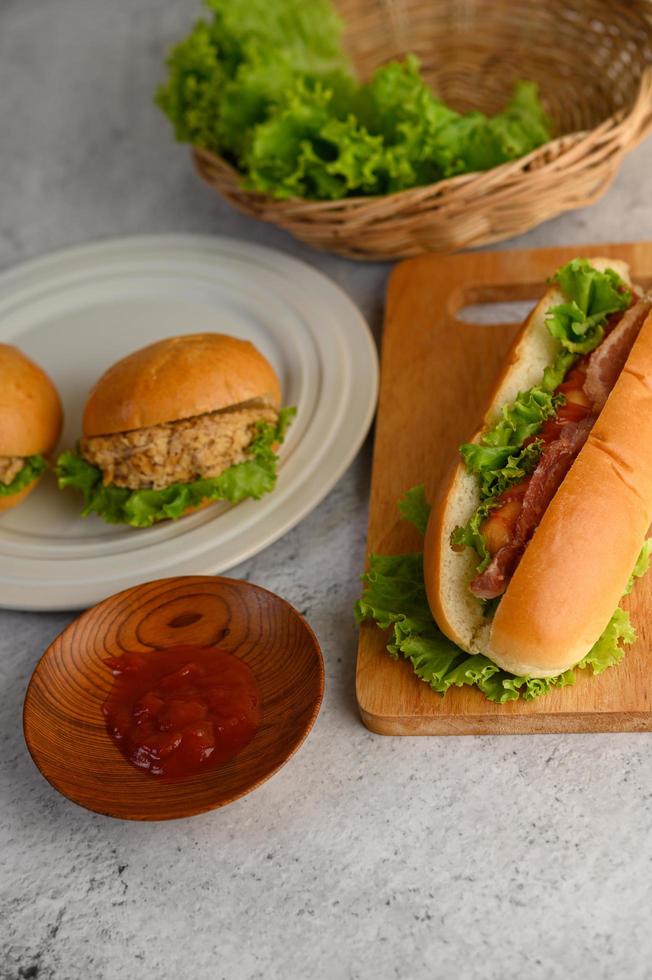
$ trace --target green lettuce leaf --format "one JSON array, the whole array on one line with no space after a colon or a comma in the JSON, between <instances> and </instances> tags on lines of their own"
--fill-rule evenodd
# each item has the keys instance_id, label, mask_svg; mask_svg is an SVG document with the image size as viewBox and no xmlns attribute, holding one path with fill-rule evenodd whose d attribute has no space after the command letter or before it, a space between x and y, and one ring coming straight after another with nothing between
<instances>
[{"instance_id":1,"label":"green lettuce leaf","mask_svg":"<svg viewBox=\"0 0 652 980\"><path fill-rule=\"evenodd\" d=\"M558 356L550 367L546 369L541 384L518 394L514 401L503 406L498 419L476 442L462 444L459 450L467 470L479 476L481 498L493 496L507 477L505 469L523 469L529 473L540 449L532 450L530 446L523 448L523 443L537 434L545 420L553 418L564 397L552 394L576 358L566 352Z\"/></svg>"},{"instance_id":2,"label":"green lettuce leaf","mask_svg":"<svg viewBox=\"0 0 652 980\"><path fill-rule=\"evenodd\" d=\"M634 587L636 579L645 575L649 569L650 559L652 552L652 537L645 541L637 560L631 576L630 577L624 594L629 595Z\"/></svg>"},{"instance_id":3,"label":"green lettuce leaf","mask_svg":"<svg viewBox=\"0 0 652 980\"><path fill-rule=\"evenodd\" d=\"M284 0L280 3L270 3L265 0L209 0L207 6L212 16L211 22L199 21L190 34L172 49L167 57L168 79L156 92L156 102L172 123L177 139L211 149L241 162L251 143L252 130L286 101L286 94L299 79L308 82L336 76L348 87L354 85L348 71L348 61L340 44L341 24L328 0L312 0L309 5L300 0Z\"/></svg>"},{"instance_id":4,"label":"green lettuce leaf","mask_svg":"<svg viewBox=\"0 0 652 980\"><path fill-rule=\"evenodd\" d=\"M217 148L222 145L220 130L221 106L228 77L220 60L220 55L211 29L208 24L199 21L190 35L171 50L167 58L168 76L167 84L158 89L155 99L158 105L172 122L176 139L197 145Z\"/></svg>"},{"instance_id":5,"label":"green lettuce leaf","mask_svg":"<svg viewBox=\"0 0 652 980\"><path fill-rule=\"evenodd\" d=\"M461 116L438 101L419 74L418 61L412 57L402 63L391 63L377 70L368 86L346 88L340 77L335 85L332 77L305 76L286 88L285 97L254 130L243 164L249 187L278 197L337 198L361 194L381 195L433 182L447 176L488 169L513 157L493 134L493 120L477 113ZM542 141L530 144L523 136L528 152Z\"/></svg>"},{"instance_id":6,"label":"green lettuce leaf","mask_svg":"<svg viewBox=\"0 0 652 980\"><path fill-rule=\"evenodd\" d=\"M256 127L246 162L248 173L247 184L254 189L280 197L296 197L337 199L353 193L375 193L388 182L390 162L383 150L382 138L368 132L351 113L340 119L333 110L334 91L331 86L319 83L311 87L303 80L286 94L286 104L267 120Z\"/></svg>"},{"instance_id":7,"label":"green lettuce leaf","mask_svg":"<svg viewBox=\"0 0 652 980\"><path fill-rule=\"evenodd\" d=\"M46 459L40 454L35 454L25 458L25 463L22 469L16 474L11 483L7 484L0 483L0 497L11 496L21 491L39 477L47 467Z\"/></svg>"},{"instance_id":8,"label":"green lettuce leaf","mask_svg":"<svg viewBox=\"0 0 652 980\"><path fill-rule=\"evenodd\" d=\"M535 82L522 80L515 83L513 95L503 111L499 113L488 121L493 136L498 142L501 155L505 161L522 157L550 139L551 121L545 112L539 98L538 87ZM482 166L477 169L487 169Z\"/></svg>"},{"instance_id":9,"label":"green lettuce leaf","mask_svg":"<svg viewBox=\"0 0 652 980\"><path fill-rule=\"evenodd\" d=\"M632 644L636 637L636 632L631 623L629 613L619 607L615 611L602 635L584 659L580 662L579 667L591 666L595 674L599 674L607 668L620 662L625 652L622 644Z\"/></svg>"},{"instance_id":10,"label":"green lettuce leaf","mask_svg":"<svg viewBox=\"0 0 652 980\"><path fill-rule=\"evenodd\" d=\"M636 632L631 623L629 613L621 608L617 608L604 632L591 650L578 666L582 667L591 666L594 673L599 674L609 667L618 664L624 655L623 644L632 644L636 638ZM624 595L629 595L633 589L636 579L642 577L648 571L652 549L652 537L645 541L628 582Z\"/></svg>"},{"instance_id":11,"label":"green lettuce leaf","mask_svg":"<svg viewBox=\"0 0 652 980\"><path fill-rule=\"evenodd\" d=\"M534 700L554 688L575 684L576 670L590 667L595 675L619 662L624 655L624 646L633 642L637 636L626 611L617 608L605 631L588 654L577 667L552 678L519 677L504 671L482 654L466 654L438 629L430 611L425 588L422 552L395 556L370 554L368 571L362 576L364 586L362 594L355 606L355 619L359 625L369 620L388 633L387 650L395 659L402 655L410 662L416 674L436 692L443 694L452 686L476 686L488 700L503 703L519 699ZM418 487L409 492L399 505L402 515L413 521L420 531L424 525L423 487ZM642 548L627 589L631 591L634 580L647 572L652 548L652 539L648 539Z\"/></svg>"},{"instance_id":12,"label":"green lettuce leaf","mask_svg":"<svg viewBox=\"0 0 652 980\"><path fill-rule=\"evenodd\" d=\"M400 514L403 519L413 524L422 535L425 535L431 509L425 494L425 489L423 485L419 485L412 488L406 492L403 498L399 501L398 508Z\"/></svg>"},{"instance_id":13,"label":"green lettuce leaf","mask_svg":"<svg viewBox=\"0 0 652 980\"><path fill-rule=\"evenodd\" d=\"M557 387L562 384L567 374L576 362L578 358L576 354L564 349L558 351L552 364L545 369L541 385L543 389L549 392L554 392Z\"/></svg>"},{"instance_id":14,"label":"green lettuce leaf","mask_svg":"<svg viewBox=\"0 0 652 980\"><path fill-rule=\"evenodd\" d=\"M497 505L495 500L489 499L480 504L466 525L456 527L451 534L450 543L454 550L460 551L467 547L473 549L480 559L476 570L480 572L485 571L491 560L491 556L487 548L485 539L480 529L482 524L490 512Z\"/></svg>"},{"instance_id":15,"label":"green lettuce leaf","mask_svg":"<svg viewBox=\"0 0 652 980\"><path fill-rule=\"evenodd\" d=\"M558 339L563 348L574 354L586 354L598 346L604 336L604 326L610 314L627 309L631 303L632 295L615 271L609 268L602 272L595 269L587 259L574 259L556 272L553 279L560 287L568 301L551 308L546 315L546 325L552 336Z\"/></svg>"},{"instance_id":16,"label":"green lettuce leaf","mask_svg":"<svg viewBox=\"0 0 652 980\"><path fill-rule=\"evenodd\" d=\"M487 170L500 164L527 154L550 138L550 123L538 99L538 88L534 82L518 81L515 85L513 95L503 110L492 118L476 111L463 115L451 113L446 120L440 123L431 135L429 144L432 148L432 154L444 178L464 173Z\"/></svg>"},{"instance_id":17,"label":"green lettuce leaf","mask_svg":"<svg viewBox=\"0 0 652 980\"><path fill-rule=\"evenodd\" d=\"M197 23L188 37L173 47L167 58L168 78L156 93L156 102L172 123L176 138L225 155L241 170L246 186L280 197L336 199L355 194L383 194L436 181L441 178L486 169L529 152L550 138L550 124L541 106L536 84L517 81L512 98L501 112L490 118L477 111L462 115L440 101L425 82L416 56L382 65L365 85L355 79L341 41L342 26L329 0L207 0L208 18Z\"/></svg>"},{"instance_id":18,"label":"green lettuce leaf","mask_svg":"<svg viewBox=\"0 0 652 980\"><path fill-rule=\"evenodd\" d=\"M553 395L555 388L560 384L575 356L561 351L553 363L546 371L541 385L519 394L513 402L504 406L497 422L477 442L462 444L459 450L467 470L477 476L480 490L480 504L465 526L456 528L450 541L457 548L472 547L479 556L478 571L483 571L491 560L480 527L501 494L533 472L539 461L542 445L536 438L525 447L523 443L537 434L545 421L554 416L563 399Z\"/></svg>"},{"instance_id":19,"label":"green lettuce leaf","mask_svg":"<svg viewBox=\"0 0 652 980\"><path fill-rule=\"evenodd\" d=\"M239 65L248 61L255 55L273 57L277 52L292 60L303 70L307 67L348 63L342 48L341 37L343 25L329 0L276 0L272 3L267 0L206 0L206 6L213 16L212 25L214 35L226 68L232 73Z\"/></svg>"},{"instance_id":20,"label":"green lettuce leaf","mask_svg":"<svg viewBox=\"0 0 652 980\"><path fill-rule=\"evenodd\" d=\"M520 449L508 446L485 446L482 442L478 444L472 443L461 447L460 451L468 471L479 476L480 494L482 502L498 496L511 486L520 482L535 469L540 457L542 445L540 440L535 439L526 446ZM541 423L531 424L538 431Z\"/></svg>"},{"instance_id":21,"label":"green lettuce leaf","mask_svg":"<svg viewBox=\"0 0 652 980\"><path fill-rule=\"evenodd\" d=\"M147 489L135 490L102 484L102 472L75 452L69 451L62 453L57 462L57 474L60 488L72 487L82 492L85 502L82 515L97 514L110 523L126 523L139 528L148 527L159 520L179 518L189 507L195 507L206 501L226 500L231 503L236 503L247 497L258 499L275 488L277 457L274 446L283 442L287 428L295 414L295 408L285 408L280 411L277 424L258 423L258 433L250 447L251 459L230 467L217 477L197 480L190 483L175 483L160 490Z\"/></svg>"}]
</instances>

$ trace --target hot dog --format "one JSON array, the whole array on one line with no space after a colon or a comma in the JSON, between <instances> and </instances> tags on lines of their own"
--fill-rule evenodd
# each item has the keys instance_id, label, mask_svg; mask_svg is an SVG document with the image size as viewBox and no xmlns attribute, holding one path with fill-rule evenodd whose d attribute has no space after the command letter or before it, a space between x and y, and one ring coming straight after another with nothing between
<instances>
[{"instance_id":1,"label":"hot dog","mask_svg":"<svg viewBox=\"0 0 652 980\"><path fill-rule=\"evenodd\" d=\"M631 284L626 264L606 259L577 259L558 270L515 342L478 433L460 448L461 457L429 521L425 542L424 571L429 605L440 629L464 651L484 654L506 671L522 676L552 677L581 662L603 632L624 593L652 517L652 302Z\"/></svg>"}]
</instances>

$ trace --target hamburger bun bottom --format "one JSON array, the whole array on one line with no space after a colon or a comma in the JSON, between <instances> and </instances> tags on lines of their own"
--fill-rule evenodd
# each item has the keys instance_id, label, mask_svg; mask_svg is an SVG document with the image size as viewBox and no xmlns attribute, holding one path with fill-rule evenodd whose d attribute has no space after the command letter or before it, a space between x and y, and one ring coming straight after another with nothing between
<instances>
[{"instance_id":1,"label":"hamburger bun bottom","mask_svg":"<svg viewBox=\"0 0 652 980\"><path fill-rule=\"evenodd\" d=\"M11 509L19 504L29 495L39 482L43 474L39 474L34 480L21 490L16 493L9 496L4 495L0 495L0 512Z\"/></svg>"}]
</instances>

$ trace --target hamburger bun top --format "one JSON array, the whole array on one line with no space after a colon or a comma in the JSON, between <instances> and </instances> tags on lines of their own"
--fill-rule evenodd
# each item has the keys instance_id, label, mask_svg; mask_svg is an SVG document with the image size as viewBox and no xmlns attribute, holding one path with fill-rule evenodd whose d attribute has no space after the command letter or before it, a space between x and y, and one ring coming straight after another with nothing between
<instances>
[{"instance_id":1,"label":"hamburger bun top","mask_svg":"<svg viewBox=\"0 0 652 980\"><path fill-rule=\"evenodd\" d=\"M61 403L56 388L44 371L15 347L0 343L0 455L24 457L39 453L48 454L56 447L61 431L63 416Z\"/></svg>"},{"instance_id":2,"label":"hamburger bun top","mask_svg":"<svg viewBox=\"0 0 652 980\"><path fill-rule=\"evenodd\" d=\"M91 390L84 412L82 433L87 437L113 434L193 417L255 400L279 409L281 401L280 382L272 366L250 342L217 333L200 333L169 338L140 349L119 361L106 371Z\"/></svg>"}]
</instances>

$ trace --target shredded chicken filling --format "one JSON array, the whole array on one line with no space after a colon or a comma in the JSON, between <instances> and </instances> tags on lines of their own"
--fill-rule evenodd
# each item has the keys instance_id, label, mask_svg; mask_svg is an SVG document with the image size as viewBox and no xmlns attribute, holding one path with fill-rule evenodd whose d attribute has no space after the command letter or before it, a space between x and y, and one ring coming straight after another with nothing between
<instances>
[{"instance_id":1,"label":"shredded chicken filling","mask_svg":"<svg viewBox=\"0 0 652 980\"><path fill-rule=\"evenodd\" d=\"M11 484L15 478L25 465L27 460L23 457L0 456L0 484L7 486Z\"/></svg>"},{"instance_id":2,"label":"shredded chicken filling","mask_svg":"<svg viewBox=\"0 0 652 980\"><path fill-rule=\"evenodd\" d=\"M257 433L257 423L262 422L275 424L279 415L273 408L259 405L244 405L237 408L210 413L186 419L109 435L84 438L79 444L82 457L102 471L104 484L133 489L161 489L173 483L187 483L203 478L214 478L233 465L243 462L250 458L249 448Z\"/></svg>"}]
</instances>

